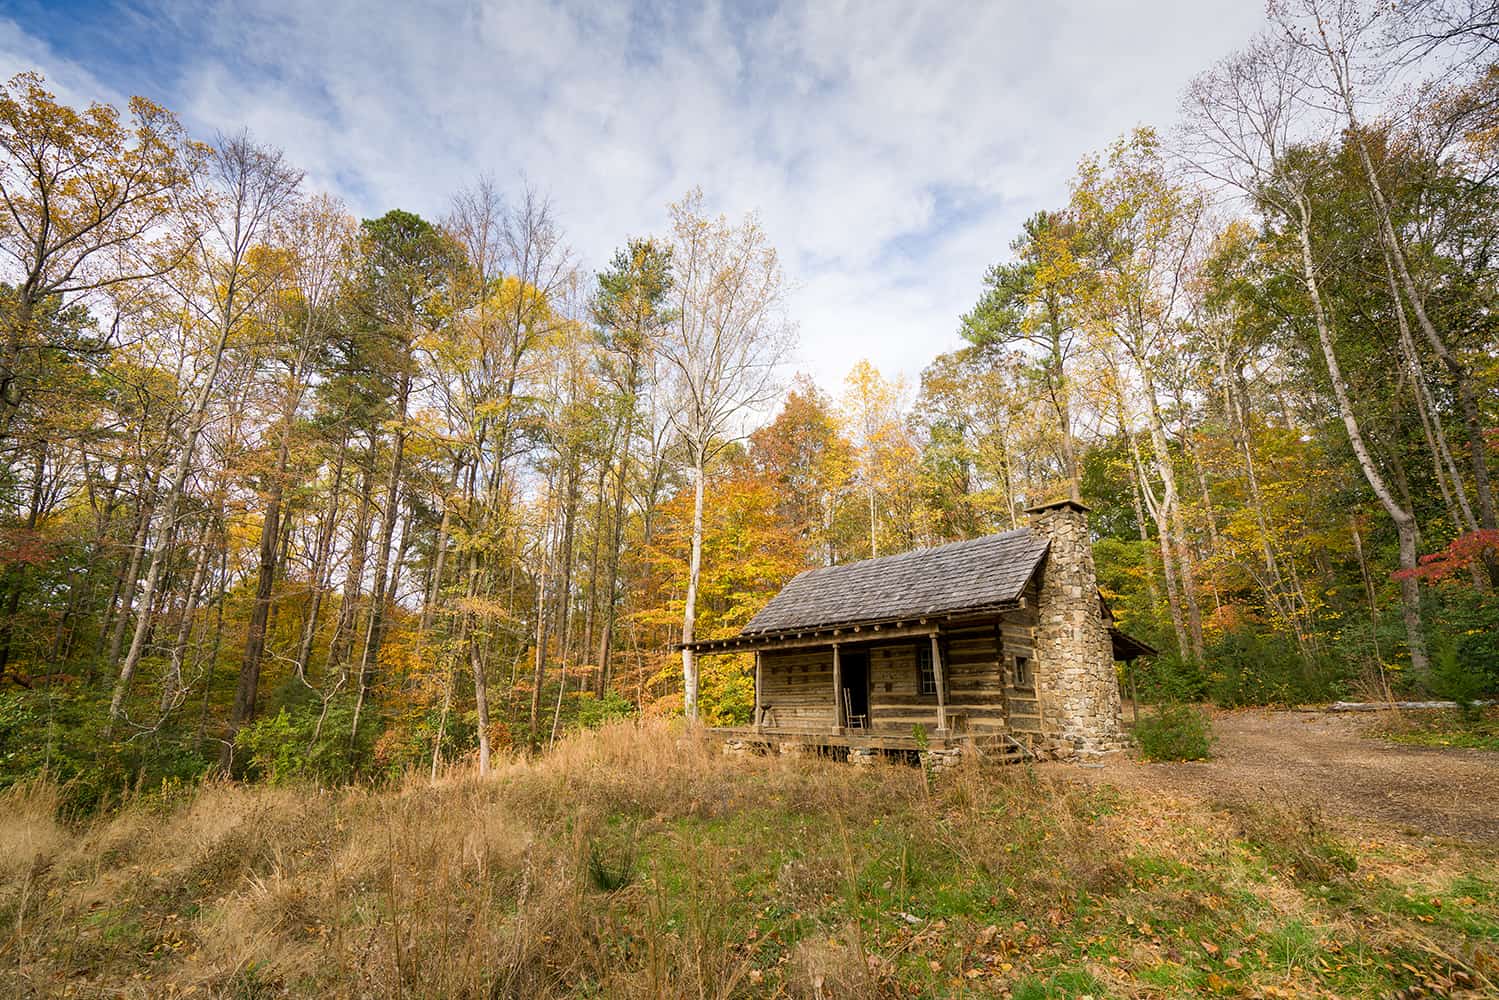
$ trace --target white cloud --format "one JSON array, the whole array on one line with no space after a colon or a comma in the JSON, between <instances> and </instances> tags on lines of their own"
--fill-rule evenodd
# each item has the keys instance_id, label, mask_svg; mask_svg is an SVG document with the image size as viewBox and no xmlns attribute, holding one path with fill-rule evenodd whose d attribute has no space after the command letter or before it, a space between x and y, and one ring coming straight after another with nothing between
<instances>
[{"instance_id":1,"label":"white cloud","mask_svg":"<svg viewBox=\"0 0 1499 1000\"><path fill-rule=\"evenodd\" d=\"M177 109L200 132L248 127L261 139L281 145L315 185L336 191L365 214L398 206L438 216L452 191L487 171L512 188L524 177L551 196L585 265L599 266L626 237L663 228L666 202L701 184L712 206L733 214L757 209L798 287L791 303L802 332L801 366L831 388L860 356L912 378L933 355L956 344L956 318L972 304L985 267L1002 256L1026 215L1062 201L1076 160L1142 121L1169 125L1180 89L1191 75L1246 39L1261 21L1259 4L1241 0L913 5L899 0L791 4L751 16L728 4L618 6L539 0L431 5L237 0L206 10L166 0L129 29L176 38L171 79L128 79L129 66L96 80L89 51L59 51L13 22L0 20L0 71L36 65L73 100L139 91Z\"/></svg>"}]
</instances>

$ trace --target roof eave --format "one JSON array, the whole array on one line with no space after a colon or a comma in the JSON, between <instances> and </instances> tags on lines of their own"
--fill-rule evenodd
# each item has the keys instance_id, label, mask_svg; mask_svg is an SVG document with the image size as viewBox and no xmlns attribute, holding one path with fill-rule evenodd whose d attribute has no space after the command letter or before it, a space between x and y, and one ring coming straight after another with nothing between
<instances>
[{"instance_id":1,"label":"roof eave","mask_svg":"<svg viewBox=\"0 0 1499 1000\"><path fill-rule=\"evenodd\" d=\"M925 631L936 631L940 624L958 619L1002 613L1022 607L1023 599L1018 598L1000 602L928 613L810 625L747 634L743 632L731 637L697 640L690 643L673 643L670 648L675 651L687 649L697 654L742 652L776 648L792 642L821 645L845 642L863 642Z\"/></svg>"}]
</instances>

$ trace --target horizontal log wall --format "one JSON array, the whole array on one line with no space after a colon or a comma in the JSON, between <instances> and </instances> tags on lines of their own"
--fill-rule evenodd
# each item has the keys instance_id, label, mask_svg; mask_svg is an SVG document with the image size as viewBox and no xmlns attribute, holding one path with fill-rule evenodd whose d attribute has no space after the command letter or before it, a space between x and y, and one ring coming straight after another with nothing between
<instances>
[{"instance_id":1,"label":"horizontal log wall","mask_svg":"<svg viewBox=\"0 0 1499 1000\"><path fill-rule=\"evenodd\" d=\"M761 653L761 705L770 709L765 721L772 727L832 731L835 726L831 647L807 651Z\"/></svg>"},{"instance_id":2,"label":"horizontal log wall","mask_svg":"<svg viewBox=\"0 0 1499 1000\"><path fill-rule=\"evenodd\" d=\"M1021 732L1039 732L1041 728L1041 708L1035 685L1036 672L1042 668L1035 657L1034 632L1038 617L1037 609L1039 593L1038 584L1033 580L1025 590L1025 607L1004 614L1001 619L1001 632L1003 640L1003 674L1006 697L1008 702L1010 729ZM1029 664L1030 683L1023 687L1016 685L1015 667L1017 655L1025 657Z\"/></svg>"},{"instance_id":3,"label":"horizontal log wall","mask_svg":"<svg viewBox=\"0 0 1499 1000\"><path fill-rule=\"evenodd\" d=\"M999 622L991 621L945 632L941 642L947 688L947 714L951 724L973 731L1002 731L1008 728L1006 698L1000 670L999 643Z\"/></svg>"},{"instance_id":4,"label":"horizontal log wall","mask_svg":"<svg viewBox=\"0 0 1499 1000\"><path fill-rule=\"evenodd\" d=\"M872 729L911 731L915 725L923 725L928 732L935 732L937 725L937 702L935 695L921 696L918 692L916 657L917 643L929 644L929 637L923 637L867 647L870 663L870 712Z\"/></svg>"}]
</instances>

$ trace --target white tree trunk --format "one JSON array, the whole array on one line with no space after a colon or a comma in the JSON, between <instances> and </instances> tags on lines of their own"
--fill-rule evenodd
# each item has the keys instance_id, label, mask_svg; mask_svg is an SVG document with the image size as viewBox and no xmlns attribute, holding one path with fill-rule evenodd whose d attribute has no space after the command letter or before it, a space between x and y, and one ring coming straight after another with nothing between
<instances>
[{"instance_id":1,"label":"white tree trunk","mask_svg":"<svg viewBox=\"0 0 1499 1000\"><path fill-rule=\"evenodd\" d=\"M1138 355L1135 359L1141 371L1142 384L1148 403L1148 420L1155 466L1163 487L1159 524L1164 562L1174 557L1178 562L1182 594L1185 601L1188 646L1185 650L1194 664L1201 665L1205 659L1200 609L1197 601L1195 572L1189 549L1180 507L1180 496L1169 452L1163 417L1160 411L1153 377L1149 369L1149 359ZM1169 550L1165 542L1169 534L1171 541Z\"/></svg>"},{"instance_id":2,"label":"white tree trunk","mask_svg":"<svg viewBox=\"0 0 1499 1000\"><path fill-rule=\"evenodd\" d=\"M693 474L694 482L694 505L689 576L684 605L682 664L684 684L684 712L687 718L695 722L698 717L698 672L694 653L688 646L694 639L696 605L702 558L705 465L703 448L695 449Z\"/></svg>"},{"instance_id":3,"label":"white tree trunk","mask_svg":"<svg viewBox=\"0 0 1499 1000\"><path fill-rule=\"evenodd\" d=\"M1304 282L1311 301L1320 344L1342 420L1361 470L1375 495L1395 524L1399 541L1399 560L1402 570L1412 570L1417 566L1417 538L1415 517L1397 502L1369 452L1352 407L1347 387L1337 358L1316 275L1310 236L1310 209L1303 198L1298 200L1298 223ZM1418 583L1414 577L1408 576L1401 580L1403 615L1413 673L1423 681L1429 674L1429 665L1420 610Z\"/></svg>"}]
</instances>

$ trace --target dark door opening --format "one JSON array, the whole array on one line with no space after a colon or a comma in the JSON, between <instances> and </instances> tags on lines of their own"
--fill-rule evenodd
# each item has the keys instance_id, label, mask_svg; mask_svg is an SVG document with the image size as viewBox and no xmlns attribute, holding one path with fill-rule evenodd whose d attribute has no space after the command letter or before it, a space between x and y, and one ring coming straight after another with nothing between
<instances>
[{"instance_id":1,"label":"dark door opening","mask_svg":"<svg viewBox=\"0 0 1499 1000\"><path fill-rule=\"evenodd\" d=\"M846 715L845 724L850 727L869 728L869 658L867 652L847 652L840 655L841 678L846 700L845 707Z\"/></svg>"}]
</instances>

